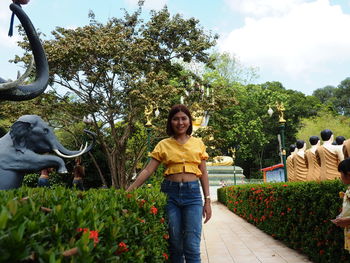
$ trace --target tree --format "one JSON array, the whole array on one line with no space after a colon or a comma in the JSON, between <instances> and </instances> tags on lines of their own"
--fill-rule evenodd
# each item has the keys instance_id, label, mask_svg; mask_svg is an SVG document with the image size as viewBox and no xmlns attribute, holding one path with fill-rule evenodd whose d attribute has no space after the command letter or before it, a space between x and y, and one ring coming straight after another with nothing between
<instances>
[{"instance_id":1,"label":"tree","mask_svg":"<svg viewBox=\"0 0 350 263\"><path fill-rule=\"evenodd\" d=\"M333 86L329 85L322 88L316 89L313 93L312 95L320 99L321 103L327 103L331 102L332 103L336 96L335 97L336 90L337 88Z\"/></svg>"},{"instance_id":2,"label":"tree","mask_svg":"<svg viewBox=\"0 0 350 263\"><path fill-rule=\"evenodd\" d=\"M331 129L334 135L334 137L339 136L343 136L346 138L350 138L350 133L349 128L350 122L350 118L346 116L342 116L330 111L320 111L317 115L311 118L303 118L301 121L301 127L296 135L298 139L304 140L305 142L309 143L309 137L315 135L320 138L320 132L325 129Z\"/></svg>"},{"instance_id":3,"label":"tree","mask_svg":"<svg viewBox=\"0 0 350 263\"><path fill-rule=\"evenodd\" d=\"M212 135L218 143L215 149L225 155L229 154L228 149L231 147L237 147L236 158L236 163L243 168L248 178L251 170L257 170L280 162L277 135L280 132L278 120L278 115L275 105L276 101L284 103L286 110L285 112L286 126L285 132L286 136L286 145L296 141L296 133L300 126L300 121L302 117L315 116L321 107L318 99L312 96L305 96L303 93L291 90L287 90L278 82L268 82L260 85L246 85L232 84L230 88L235 96L237 102L221 110L214 113L211 118L210 124L213 128ZM270 118L267 112L270 105L274 110L273 116ZM210 146L210 139L208 142Z\"/></svg>"},{"instance_id":4,"label":"tree","mask_svg":"<svg viewBox=\"0 0 350 263\"><path fill-rule=\"evenodd\" d=\"M237 57L226 52L222 53L213 53L210 57L212 61L212 67L207 67L204 74L204 78L209 82L213 81L218 82L220 79L230 83L239 83L245 85L250 84L257 80L258 76L258 69L254 67L246 67L239 61Z\"/></svg>"},{"instance_id":5,"label":"tree","mask_svg":"<svg viewBox=\"0 0 350 263\"><path fill-rule=\"evenodd\" d=\"M350 78L346 78L338 85L335 94L336 98L337 98L334 103L338 113L343 115L350 116L350 99L349 101L350 95Z\"/></svg>"},{"instance_id":6,"label":"tree","mask_svg":"<svg viewBox=\"0 0 350 263\"><path fill-rule=\"evenodd\" d=\"M139 161L137 160L128 166L127 152L128 142L131 136L136 130L137 122L143 123L145 106L153 105L154 109L158 107L162 115L179 97L189 79L194 74L189 74L184 71L182 66L173 60L180 59L188 63L193 60L203 63L209 63L209 57L207 50L214 45L217 37L206 33L199 25L199 21L193 18L183 19L179 14L171 17L166 7L159 11L152 11L149 21L145 22L140 19L142 1L138 10L130 15L127 11L123 18L112 18L104 25L95 20L93 13L89 13L91 21L89 25L73 29L57 28L53 33L54 39L45 41L44 45L48 58L52 84L65 88L75 95L75 99L80 105L80 117L88 115L92 116L93 121L92 125L102 148L106 156L113 186L118 188L126 186L131 179L134 169L133 165ZM144 149L144 143L139 143L139 150ZM26 48L26 43L22 43L22 47Z\"/></svg>"},{"instance_id":7,"label":"tree","mask_svg":"<svg viewBox=\"0 0 350 263\"><path fill-rule=\"evenodd\" d=\"M327 106L329 110L337 112L339 114L343 115L350 116L350 103L349 99L350 95L350 78L345 78L337 87L331 86L327 86L323 88L315 90L313 93L314 96L320 99L321 102Z\"/></svg>"}]
</instances>

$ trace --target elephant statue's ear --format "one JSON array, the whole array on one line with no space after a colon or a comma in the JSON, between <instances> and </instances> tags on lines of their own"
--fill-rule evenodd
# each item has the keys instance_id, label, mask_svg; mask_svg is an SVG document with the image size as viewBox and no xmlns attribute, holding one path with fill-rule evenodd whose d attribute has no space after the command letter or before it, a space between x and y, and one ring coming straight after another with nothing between
<instances>
[{"instance_id":1,"label":"elephant statue's ear","mask_svg":"<svg viewBox=\"0 0 350 263\"><path fill-rule=\"evenodd\" d=\"M30 130L31 125L29 122L17 121L11 126L10 130L10 134L11 138L13 141L14 146L17 151L21 151L23 154L26 148L26 137L28 134Z\"/></svg>"}]
</instances>

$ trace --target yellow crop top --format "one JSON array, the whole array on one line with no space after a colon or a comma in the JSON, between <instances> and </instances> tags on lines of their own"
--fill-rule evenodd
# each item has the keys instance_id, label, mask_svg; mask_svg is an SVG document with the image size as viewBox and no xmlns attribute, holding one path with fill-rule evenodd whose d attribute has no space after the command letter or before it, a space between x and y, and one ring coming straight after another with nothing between
<instances>
[{"instance_id":1,"label":"yellow crop top","mask_svg":"<svg viewBox=\"0 0 350 263\"><path fill-rule=\"evenodd\" d=\"M171 174L182 173L184 172L189 173L193 173L199 178L202 174L199 165L202 160L208 160L208 155L206 151L206 147L200 138L196 138L191 136L186 143L182 144L178 142L173 138L168 138L163 140L158 143L154 149L150 154L151 157L165 164L166 166L166 170L164 176Z\"/></svg>"}]
</instances>

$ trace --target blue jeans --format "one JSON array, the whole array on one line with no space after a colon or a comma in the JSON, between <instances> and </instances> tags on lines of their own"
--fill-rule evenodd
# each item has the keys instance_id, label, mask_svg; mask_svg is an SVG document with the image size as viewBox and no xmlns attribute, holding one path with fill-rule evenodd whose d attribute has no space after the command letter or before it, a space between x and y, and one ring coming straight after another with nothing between
<instances>
[{"instance_id":1,"label":"blue jeans","mask_svg":"<svg viewBox=\"0 0 350 263\"><path fill-rule=\"evenodd\" d=\"M203 204L201 194L199 181L185 182L184 183L174 182L165 179L162 184L161 189L168 197L166 208L169 226L169 245L170 261L173 263L183 263L185 258L186 263L196 263L201 262L200 253L200 247L202 224L202 218Z\"/></svg>"},{"instance_id":2,"label":"blue jeans","mask_svg":"<svg viewBox=\"0 0 350 263\"><path fill-rule=\"evenodd\" d=\"M50 186L49 181L49 179L47 178L40 178L39 176L38 182L38 186L41 187L48 187Z\"/></svg>"},{"instance_id":3,"label":"blue jeans","mask_svg":"<svg viewBox=\"0 0 350 263\"><path fill-rule=\"evenodd\" d=\"M84 188L84 187L82 179L74 179L72 183L73 184L73 188L75 188L82 191L86 190Z\"/></svg>"}]
</instances>

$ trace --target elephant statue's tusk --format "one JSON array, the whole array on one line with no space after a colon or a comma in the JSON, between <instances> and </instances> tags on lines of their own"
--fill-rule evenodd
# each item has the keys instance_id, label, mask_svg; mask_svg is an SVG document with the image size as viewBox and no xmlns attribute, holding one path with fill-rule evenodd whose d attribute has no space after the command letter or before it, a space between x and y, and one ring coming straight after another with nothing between
<instances>
[{"instance_id":1,"label":"elephant statue's tusk","mask_svg":"<svg viewBox=\"0 0 350 263\"><path fill-rule=\"evenodd\" d=\"M31 72L33 68L34 63L34 59L32 56L29 66L24 73L24 74L18 77L17 80L13 81L6 82L4 83L0 83L0 90L6 90L11 89L17 87L22 84L29 75Z\"/></svg>"},{"instance_id":2,"label":"elephant statue's tusk","mask_svg":"<svg viewBox=\"0 0 350 263\"><path fill-rule=\"evenodd\" d=\"M63 154L57 149L53 149L54 152L59 156L65 158L74 158L79 156L85 153L86 148L87 150L88 143L86 143L84 149L82 149L80 153L73 155L67 155Z\"/></svg>"},{"instance_id":3,"label":"elephant statue's tusk","mask_svg":"<svg viewBox=\"0 0 350 263\"><path fill-rule=\"evenodd\" d=\"M45 52L42 45L38 35L31 21L27 15L21 7L17 2L13 0L15 3L10 4L10 8L17 17L22 25L29 42L35 62L35 81L24 85L22 84L16 85L15 86L13 82L8 88L6 81L0 77L0 83L4 84L0 90L0 101L8 100L13 101L20 101L33 99L43 93L47 87L49 78L49 68L48 63ZM18 79L15 83L20 82Z\"/></svg>"}]
</instances>

